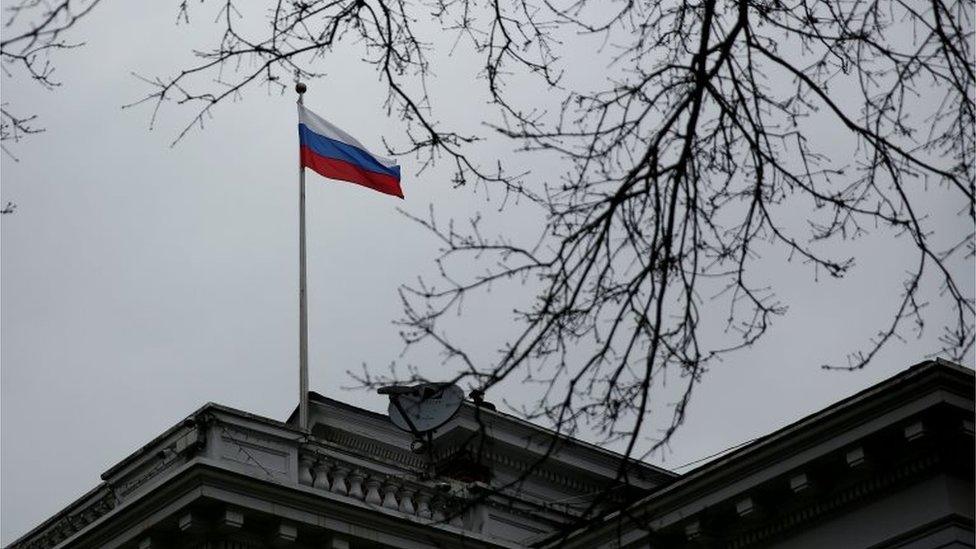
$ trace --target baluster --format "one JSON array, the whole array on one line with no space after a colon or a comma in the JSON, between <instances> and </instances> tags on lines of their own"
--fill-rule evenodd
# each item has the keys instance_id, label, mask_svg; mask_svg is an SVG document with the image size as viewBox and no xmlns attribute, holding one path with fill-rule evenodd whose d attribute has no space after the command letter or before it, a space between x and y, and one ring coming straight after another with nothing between
<instances>
[{"instance_id":1,"label":"baluster","mask_svg":"<svg viewBox=\"0 0 976 549\"><path fill-rule=\"evenodd\" d=\"M444 512L445 500L441 497L437 497L433 503L433 508L432 517L434 521L438 522L442 522L446 519Z\"/></svg>"},{"instance_id":2,"label":"baluster","mask_svg":"<svg viewBox=\"0 0 976 549\"><path fill-rule=\"evenodd\" d=\"M320 460L313 466L314 478L313 487L325 490L330 490L330 485L328 477L328 472L330 468L329 464Z\"/></svg>"},{"instance_id":3,"label":"baluster","mask_svg":"<svg viewBox=\"0 0 976 549\"><path fill-rule=\"evenodd\" d=\"M311 469L313 465L313 456L306 454L299 457L299 464L298 479L300 484L311 486L313 483Z\"/></svg>"},{"instance_id":4,"label":"baluster","mask_svg":"<svg viewBox=\"0 0 976 549\"><path fill-rule=\"evenodd\" d=\"M394 509L398 509L399 506L396 497L396 493L399 487L392 478L388 479L384 487L384 498L382 502L383 507Z\"/></svg>"},{"instance_id":5,"label":"baluster","mask_svg":"<svg viewBox=\"0 0 976 549\"><path fill-rule=\"evenodd\" d=\"M338 465L333 472L333 477L331 485L331 490L336 493L343 495L349 494L346 482L346 477L349 472L349 468L342 465Z\"/></svg>"},{"instance_id":6,"label":"baluster","mask_svg":"<svg viewBox=\"0 0 976 549\"><path fill-rule=\"evenodd\" d=\"M448 520L448 524L460 528L464 528L464 523L462 515L463 504L461 500L449 496L445 502L446 512L449 516Z\"/></svg>"},{"instance_id":7,"label":"baluster","mask_svg":"<svg viewBox=\"0 0 976 549\"><path fill-rule=\"evenodd\" d=\"M400 493L400 500L399 509L400 511L411 515L416 513L413 501L413 497L417 490L405 486Z\"/></svg>"},{"instance_id":8,"label":"baluster","mask_svg":"<svg viewBox=\"0 0 976 549\"><path fill-rule=\"evenodd\" d=\"M431 495L423 491L418 492L416 497L417 505L416 509L419 517L430 519L432 516L432 512L430 508Z\"/></svg>"},{"instance_id":9,"label":"baluster","mask_svg":"<svg viewBox=\"0 0 976 549\"><path fill-rule=\"evenodd\" d=\"M365 500L367 503L378 504L382 503L382 499L379 491L381 484L380 479L372 475L366 482L367 491L366 493Z\"/></svg>"},{"instance_id":10,"label":"baluster","mask_svg":"<svg viewBox=\"0 0 976 549\"><path fill-rule=\"evenodd\" d=\"M364 475L360 470L356 469L349 476L349 496L361 500L364 498L363 485Z\"/></svg>"}]
</instances>

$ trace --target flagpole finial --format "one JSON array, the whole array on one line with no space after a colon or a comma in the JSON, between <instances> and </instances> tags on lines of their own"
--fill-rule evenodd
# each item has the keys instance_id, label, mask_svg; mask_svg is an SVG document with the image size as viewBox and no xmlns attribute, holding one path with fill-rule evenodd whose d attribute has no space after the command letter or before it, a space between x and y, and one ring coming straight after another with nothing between
<instances>
[{"instance_id":1,"label":"flagpole finial","mask_svg":"<svg viewBox=\"0 0 976 549\"><path fill-rule=\"evenodd\" d=\"M296 82L295 87L296 92L300 95L305 93L307 90L307 85L302 82Z\"/></svg>"}]
</instances>

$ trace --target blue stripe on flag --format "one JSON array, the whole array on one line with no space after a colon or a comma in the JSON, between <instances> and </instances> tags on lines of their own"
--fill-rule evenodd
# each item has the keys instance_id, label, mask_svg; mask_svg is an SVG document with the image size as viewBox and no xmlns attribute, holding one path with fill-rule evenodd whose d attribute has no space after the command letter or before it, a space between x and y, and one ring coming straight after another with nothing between
<instances>
[{"instance_id":1,"label":"blue stripe on flag","mask_svg":"<svg viewBox=\"0 0 976 549\"><path fill-rule=\"evenodd\" d=\"M354 146L317 134L304 124L299 124L300 143L322 157L331 158L347 162L357 166L366 171L389 175L400 179L400 166L387 167L383 165L367 152Z\"/></svg>"}]
</instances>

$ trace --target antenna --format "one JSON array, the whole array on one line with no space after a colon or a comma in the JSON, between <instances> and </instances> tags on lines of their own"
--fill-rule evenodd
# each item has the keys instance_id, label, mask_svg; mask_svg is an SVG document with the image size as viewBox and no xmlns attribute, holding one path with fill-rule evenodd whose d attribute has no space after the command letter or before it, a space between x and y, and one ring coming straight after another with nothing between
<instances>
[{"instance_id":1,"label":"antenna","mask_svg":"<svg viewBox=\"0 0 976 549\"><path fill-rule=\"evenodd\" d=\"M428 449L431 432L448 422L458 411L464 398L464 393L457 385L446 383L422 383L411 386L396 385L379 388L377 392L390 398L388 414L393 424L402 430L412 433L415 437L410 449L415 453L422 454Z\"/></svg>"}]
</instances>

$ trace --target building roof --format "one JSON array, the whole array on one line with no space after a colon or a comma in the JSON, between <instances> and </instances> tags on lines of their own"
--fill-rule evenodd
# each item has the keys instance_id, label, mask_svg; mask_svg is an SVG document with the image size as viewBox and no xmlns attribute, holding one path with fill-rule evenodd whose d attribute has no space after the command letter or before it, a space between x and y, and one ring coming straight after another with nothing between
<instances>
[{"instance_id":1,"label":"building roof","mask_svg":"<svg viewBox=\"0 0 976 549\"><path fill-rule=\"evenodd\" d=\"M621 521L628 522L639 516L645 523L630 526L646 533L688 519L691 515L747 492L752 487L800 468L818 457L848 448L864 437L934 406L945 404L956 407L973 416L974 370L942 359L935 359L919 363L881 382L693 469L628 506L626 510L609 513L594 523L589 523L571 533L560 533L550 541L562 546L569 539L585 540L600 536L599 532L620 528Z\"/></svg>"},{"instance_id":2,"label":"building roof","mask_svg":"<svg viewBox=\"0 0 976 549\"><path fill-rule=\"evenodd\" d=\"M410 452L410 436L396 429L385 416L311 392L312 435L289 424L212 403L203 406L103 473L98 486L14 542L10 547L129 547L149 532L178 532L193 513L216 513L223 509L245 509L256 521L289 520L310 535L321 531L324 526L351 529L383 524L385 544L425 546L426 540L477 547L559 546L582 547L646 545L648 538L672 540L711 522L742 546L766 541L827 509L835 509L933 466L907 439L926 433L925 422L941 422L934 440L960 445L956 431L972 434L974 371L943 360L926 361L681 475L647 464L637 463L634 478L614 504L627 506L582 524L580 510L562 502L575 496L620 488L616 476L623 456L544 428L516 417L465 402L457 414L433 434L438 450L428 461ZM751 498L790 498L787 479L820 468L838 477L832 492L819 494L820 500L783 500L783 512L757 520L736 522L737 505ZM480 440L478 463L493 470L489 483L449 479L436 468L464 455L472 440ZM852 449L870 460L879 440L905 463L880 455L891 467L868 484L848 467ZM462 521L438 522L419 512L420 499L440 505L480 505L484 509ZM384 500L371 500L364 479L384 488ZM349 491L336 489L337 482L344 485L349 474ZM953 421L969 424L952 432Z\"/></svg>"}]
</instances>

